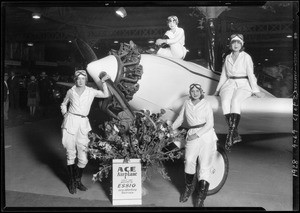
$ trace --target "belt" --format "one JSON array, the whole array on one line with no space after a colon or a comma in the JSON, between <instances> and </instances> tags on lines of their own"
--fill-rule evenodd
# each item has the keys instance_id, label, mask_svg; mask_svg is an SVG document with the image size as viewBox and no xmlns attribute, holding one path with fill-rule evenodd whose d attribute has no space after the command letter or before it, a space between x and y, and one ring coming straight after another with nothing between
<instances>
[{"instance_id":1,"label":"belt","mask_svg":"<svg viewBox=\"0 0 300 213\"><path fill-rule=\"evenodd\" d=\"M86 118L88 116L84 116L82 115L69 112L70 113L74 115L78 116L82 118Z\"/></svg>"},{"instance_id":2,"label":"belt","mask_svg":"<svg viewBox=\"0 0 300 213\"><path fill-rule=\"evenodd\" d=\"M202 127L207 123L202 123L204 124L201 124L189 127L189 129L198 128Z\"/></svg>"},{"instance_id":3,"label":"belt","mask_svg":"<svg viewBox=\"0 0 300 213\"><path fill-rule=\"evenodd\" d=\"M248 76L230 76L229 79L248 79Z\"/></svg>"}]
</instances>

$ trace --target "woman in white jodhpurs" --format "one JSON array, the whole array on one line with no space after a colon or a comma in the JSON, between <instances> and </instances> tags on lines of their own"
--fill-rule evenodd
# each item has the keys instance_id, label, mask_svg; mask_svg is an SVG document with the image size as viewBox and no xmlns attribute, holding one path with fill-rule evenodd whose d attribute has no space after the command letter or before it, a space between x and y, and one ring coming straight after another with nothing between
<instances>
[{"instance_id":1,"label":"woman in white jodhpurs","mask_svg":"<svg viewBox=\"0 0 300 213\"><path fill-rule=\"evenodd\" d=\"M76 193L78 189L85 192L87 189L81 182L82 173L88 162L87 148L89 143L88 134L91 129L90 123L88 117L94 98L106 98L110 96L110 94L105 81L111 77L106 75L100 79L102 83L102 90L96 89L86 86L88 78L86 70L77 70L74 77L75 85L67 91L67 93L60 107L64 118L63 122L61 126L62 130L62 144L66 151L68 176L69 176L68 185L69 192L72 194Z\"/></svg>"},{"instance_id":2,"label":"woman in white jodhpurs","mask_svg":"<svg viewBox=\"0 0 300 213\"><path fill-rule=\"evenodd\" d=\"M193 192L196 185L194 179L198 180L198 194L195 206L200 207L204 206L204 201L206 197L209 186L210 171L211 171L213 157L217 148L217 137L214 128L214 122L213 111L208 101L204 99L203 90L199 84L191 84L189 89L190 99L185 102L178 116L172 125L172 129L175 130L182 125L185 118L189 127L189 129L187 133L185 149L185 163L184 167L185 175L185 189L180 198L180 202L186 202ZM197 160L200 166L199 174L196 174L197 169Z\"/></svg>"},{"instance_id":3,"label":"woman in white jodhpurs","mask_svg":"<svg viewBox=\"0 0 300 213\"><path fill-rule=\"evenodd\" d=\"M168 25L169 29L165 34L163 38L160 38L156 40L156 45L160 46L164 44L170 45L168 46L170 47L162 48L164 47L159 48L156 54L160 56L167 57L182 59L184 59L187 52L187 51L184 45L185 45L185 33L183 28L179 27L178 26L179 21L177 17L175 16L169 16L167 20Z\"/></svg>"},{"instance_id":4,"label":"woman in white jodhpurs","mask_svg":"<svg viewBox=\"0 0 300 213\"><path fill-rule=\"evenodd\" d=\"M248 98L253 95L259 97L263 97L263 94L261 93L257 84L257 80L254 74L254 70L253 63L251 56L244 51L244 38L242 34L233 34L230 38L230 45L231 53L227 55L224 62L220 79L214 95L220 95L221 99L222 110L225 117L226 122L229 127L229 132L226 139L225 148L230 151L231 146L236 143L241 142L241 138L238 132L238 126L241 116L241 103Z\"/></svg>"}]
</instances>

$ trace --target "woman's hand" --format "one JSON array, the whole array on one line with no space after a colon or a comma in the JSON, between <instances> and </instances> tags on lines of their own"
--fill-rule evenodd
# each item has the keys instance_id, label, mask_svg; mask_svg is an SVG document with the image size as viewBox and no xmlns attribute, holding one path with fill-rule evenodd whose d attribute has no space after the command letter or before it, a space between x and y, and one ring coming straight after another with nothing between
<instances>
[{"instance_id":1,"label":"woman's hand","mask_svg":"<svg viewBox=\"0 0 300 213\"><path fill-rule=\"evenodd\" d=\"M193 135L188 135L187 137L187 141L195 140L196 139L200 137L196 134L191 134Z\"/></svg>"},{"instance_id":2,"label":"woman's hand","mask_svg":"<svg viewBox=\"0 0 300 213\"><path fill-rule=\"evenodd\" d=\"M165 42L164 41L163 39L157 39L156 41L156 45L160 45Z\"/></svg>"},{"instance_id":3,"label":"woman's hand","mask_svg":"<svg viewBox=\"0 0 300 213\"><path fill-rule=\"evenodd\" d=\"M101 78L102 83L104 83L106 80L110 79L110 76L107 74Z\"/></svg>"},{"instance_id":4,"label":"woman's hand","mask_svg":"<svg viewBox=\"0 0 300 213\"><path fill-rule=\"evenodd\" d=\"M265 97L265 94L261 92L255 92L257 93L253 93L253 95L259 98L261 98Z\"/></svg>"},{"instance_id":5,"label":"woman's hand","mask_svg":"<svg viewBox=\"0 0 300 213\"><path fill-rule=\"evenodd\" d=\"M64 119L68 114L68 112L67 112L63 114Z\"/></svg>"}]
</instances>

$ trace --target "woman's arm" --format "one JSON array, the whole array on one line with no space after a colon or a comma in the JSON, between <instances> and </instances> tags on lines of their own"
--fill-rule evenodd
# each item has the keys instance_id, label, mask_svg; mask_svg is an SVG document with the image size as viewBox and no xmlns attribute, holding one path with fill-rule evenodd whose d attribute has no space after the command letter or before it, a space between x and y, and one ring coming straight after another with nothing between
<instances>
[{"instance_id":1,"label":"woman's arm","mask_svg":"<svg viewBox=\"0 0 300 213\"><path fill-rule=\"evenodd\" d=\"M200 137L204 134L206 133L214 127L214 121L213 112L212 108L208 102L207 101L206 108L206 112L205 110L206 116L206 123L203 128L199 129L200 130L195 133L198 137Z\"/></svg>"},{"instance_id":2,"label":"woman's arm","mask_svg":"<svg viewBox=\"0 0 300 213\"><path fill-rule=\"evenodd\" d=\"M185 102L182 107L178 116L172 125L172 129L174 130L178 128L182 125L184 118L184 113L186 102Z\"/></svg>"},{"instance_id":3,"label":"woman's arm","mask_svg":"<svg viewBox=\"0 0 300 213\"><path fill-rule=\"evenodd\" d=\"M248 55L245 60L246 64L246 70L249 82L250 85L253 92L253 93L257 93L260 92L260 91L257 84L257 80L254 74L253 62L251 56Z\"/></svg>"},{"instance_id":4,"label":"woman's arm","mask_svg":"<svg viewBox=\"0 0 300 213\"><path fill-rule=\"evenodd\" d=\"M226 59L222 68L222 71L219 82L218 84L214 95L219 95L220 90L222 86L226 81L227 80L226 69L225 67Z\"/></svg>"},{"instance_id":5,"label":"woman's arm","mask_svg":"<svg viewBox=\"0 0 300 213\"><path fill-rule=\"evenodd\" d=\"M165 43L169 44L170 45L171 45L180 41L184 36L184 30L181 28L176 29L178 30L178 34L176 34L176 36L174 38L170 39L166 39Z\"/></svg>"},{"instance_id":6,"label":"woman's arm","mask_svg":"<svg viewBox=\"0 0 300 213\"><path fill-rule=\"evenodd\" d=\"M96 92L95 97L100 98L106 98L110 96L109 90L108 89L107 84L106 82L102 82L102 85L103 91L101 90L95 90Z\"/></svg>"},{"instance_id":7,"label":"woman's arm","mask_svg":"<svg viewBox=\"0 0 300 213\"><path fill-rule=\"evenodd\" d=\"M60 106L61 110L61 112L64 116L67 112L67 105L70 99L70 96L71 90L68 90L68 91L63 101Z\"/></svg>"}]
</instances>

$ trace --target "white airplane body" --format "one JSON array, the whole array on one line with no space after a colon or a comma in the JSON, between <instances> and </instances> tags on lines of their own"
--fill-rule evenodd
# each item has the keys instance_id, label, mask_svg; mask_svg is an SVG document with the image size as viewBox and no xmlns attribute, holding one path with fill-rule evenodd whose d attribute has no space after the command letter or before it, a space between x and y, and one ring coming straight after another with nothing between
<instances>
[{"instance_id":1,"label":"white airplane body","mask_svg":"<svg viewBox=\"0 0 300 213\"><path fill-rule=\"evenodd\" d=\"M140 64L143 66L143 73L141 79L138 81L139 87L138 91L134 94L133 99L128 102L134 111L144 109L149 110L154 113L160 112L161 109L166 110L165 119L173 121L177 116L185 100L189 98L189 85L193 83L199 83L202 87L205 93L205 97L210 103L214 111L215 127L216 132L222 134L226 134L228 129L221 107L220 97L213 95L217 86L220 76L209 70L195 63L179 59L166 58L148 54L141 54ZM259 89L267 95L263 98L251 97L242 103L241 110L241 119L239 127L240 134L275 133L292 133L292 112L293 104L291 98L277 98L272 95L262 88ZM99 74L104 71L111 76L112 81L115 81L118 74L118 63L115 56L111 55L88 64L87 69L88 72L96 83L99 81Z\"/></svg>"}]
</instances>

